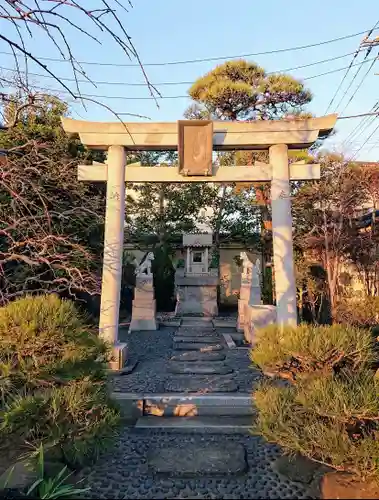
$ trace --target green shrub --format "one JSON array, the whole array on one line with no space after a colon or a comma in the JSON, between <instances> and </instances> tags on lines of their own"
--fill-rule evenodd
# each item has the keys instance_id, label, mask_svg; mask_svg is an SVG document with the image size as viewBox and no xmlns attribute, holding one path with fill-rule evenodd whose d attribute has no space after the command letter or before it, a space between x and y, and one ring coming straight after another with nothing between
<instances>
[{"instance_id":1,"label":"green shrub","mask_svg":"<svg viewBox=\"0 0 379 500\"><path fill-rule=\"evenodd\" d=\"M338 323L372 328L377 326L379 323L379 297L375 296L361 296L363 297L358 297L348 298L350 297L342 298L338 303L336 309L336 315L335 319Z\"/></svg>"},{"instance_id":2,"label":"green shrub","mask_svg":"<svg viewBox=\"0 0 379 500\"><path fill-rule=\"evenodd\" d=\"M50 452L72 466L84 463L89 459L95 459L105 443L113 434L118 418L118 411L109 400L106 388L106 370L109 353L107 346L99 339L80 316L72 302L60 300L56 295L35 297L28 297L14 302L0 309L0 387L2 399L0 406L0 442L21 446L25 443L37 447L42 443Z\"/></svg>"},{"instance_id":3,"label":"green shrub","mask_svg":"<svg viewBox=\"0 0 379 500\"><path fill-rule=\"evenodd\" d=\"M336 469L347 471L364 478L370 475L379 480L379 402L379 382L370 366L375 357L370 331L338 325L330 327L305 327L280 329L275 327L259 331L257 352L251 356L262 368L273 367L278 375L288 379L286 384L278 384L272 380L262 382L254 392L254 401L258 411L254 432L282 446L290 453L299 453L311 459L327 464Z\"/></svg>"},{"instance_id":4,"label":"green shrub","mask_svg":"<svg viewBox=\"0 0 379 500\"><path fill-rule=\"evenodd\" d=\"M255 348L251 353L251 360L264 371L273 372L285 378L294 379L299 376L320 371L335 371L348 365L351 369L360 369L374 361L373 344L370 332L354 327L342 325L324 326L319 326L303 324L297 327L288 327L282 328L276 324L257 331Z\"/></svg>"}]
</instances>

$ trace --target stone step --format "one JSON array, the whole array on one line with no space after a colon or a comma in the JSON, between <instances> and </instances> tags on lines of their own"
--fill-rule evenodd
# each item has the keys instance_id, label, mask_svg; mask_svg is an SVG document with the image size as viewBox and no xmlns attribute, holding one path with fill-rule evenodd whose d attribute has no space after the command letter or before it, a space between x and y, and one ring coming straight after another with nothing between
<instances>
[{"instance_id":1,"label":"stone step","mask_svg":"<svg viewBox=\"0 0 379 500\"><path fill-rule=\"evenodd\" d=\"M233 369L221 362L206 363L182 362L172 362L172 361L168 363L167 369L169 373L180 374L206 374L213 375L211 374L223 375L233 373Z\"/></svg>"},{"instance_id":2,"label":"stone step","mask_svg":"<svg viewBox=\"0 0 379 500\"><path fill-rule=\"evenodd\" d=\"M161 326L168 327L180 327L181 323L181 320L160 320L159 323Z\"/></svg>"},{"instance_id":3,"label":"stone step","mask_svg":"<svg viewBox=\"0 0 379 500\"><path fill-rule=\"evenodd\" d=\"M233 319L226 319L228 320L222 319L218 319L216 318L212 320L212 323L215 328L224 328L233 329L235 330L237 326L237 320Z\"/></svg>"},{"instance_id":4,"label":"stone step","mask_svg":"<svg viewBox=\"0 0 379 500\"><path fill-rule=\"evenodd\" d=\"M190 317L182 317L182 326L202 325L207 324L212 326L213 324L213 318L211 317L198 317L194 316L192 317L188 316Z\"/></svg>"},{"instance_id":5,"label":"stone step","mask_svg":"<svg viewBox=\"0 0 379 500\"><path fill-rule=\"evenodd\" d=\"M208 362L219 361L224 361L226 356L221 352L212 352L190 351L171 357L171 361L189 362L210 361Z\"/></svg>"},{"instance_id":6,"label":"stone step","mask_svg":"<svg viewBox=\"0 0 379 500\"><path fill-rule=\"evenodd\" d=\"M195 342L183 342L175 343L174 341L173 348L174 350L187 351L200 351L205 352L216 351L220 351L224 349L223 345L219 344L210 344L212 345Z\"/></svg>"},{"instance_id":7,"label":"stone step","mask_svg":"<svg viewBox=\"0 0 379 500\"><path fill-rule=\"evenodd\" d=\"M165 386L165 390L168 392L183 393L193 394L195 393L199 395L205 394L224 393L234 393L238 391L238 386L236 382L230 378L210 377L198 375L190 377L186 376L178 376L171 380L166 381Z\"/></svg>"},{"instance_id":8,"label":"stone step","mask_svg":"<svg viewBox=\"0 0 379 500\"><path fill-rule=\"evenodd\" d=\"M178 416L188 416L188 414L196 408L196 414L207 416L208 415L244 415L253 414L252 407L251 394L243 393L234 394L238 387L231 381L227 380L212 387L213 391L204 394L191 392L180 392L177 390L181 388L180 381L181 377L179 375L176 385L172 386L175 392L169 392L161 394L151 394L118 392L116 391L111 394L112 399L118 404L122 417L129 419L137 419L145 414ZM187 388L189 382L188 377L182 377L186 379L182 382ZM202 385L198 384L197 387L205 387L205 382ZM196 380L199 377L192 377ZM209 392L209 382L207 389ZM233 409L238 407L238 411Z\"/></svg>"},{"instance_id":9,"label":"stone step","mask_svg":"<svg viewBox=\"0 0 379 500\"><path fill-rule=\"evenodd\" d=\"M211 336L216 333L214 329L209 329L201 328L201 330L197 329L184 329L180 328L175 332L175 336L186 337L200 337Z\"/></svg>"},{"instance_id":10,"label":"stone step","mask_svg":"<svg viewBox=\"0 0 379 500\"><path fill-rule=\"evenodd\" d=\"M177 335L172 338L175 343L188 342L207 344L218 344L222 342L221 338L220 338L216 336L205 336L199 337L191 336L181 336Z\"/></svg>"},{"instance_id":11,"label":"stone step","mask_svg":"<svg viewBox=\"0 0 379 500\"><path fill-rule=\"evenodd\" d=\"M221 395L217 394L195 395L161 395L148 397L144 401L144 415L151 415L169 417L219 416L243 416L254 415L253 405L250 394L243 394L235 395L226 393Z\"/></svg>"},{"instance_id":12,"label":"stone step","mask_svg":"<svg viewBox=\"0 0 379 500\"><path fill-rule=\"evenodd\" d=\"M219 405L213 406L201 406L199 407L192 403L186 403L175 405L163 404L146 404L143 411L143 415L148 416L152 415L152 416L176 418L199 417L225 417L229 416L232 417L251 416L255 415L252 407L240 406L229 406L227 405L223 406Z\"/></svg>"},{"instance_id":13,"label":"stone step","mask_svg":"<svg viewBox=\"0 0 379 500\"><path fill-rule=\"evenodd\" d=\"M239 417L170 417L144 416L137 420L135 427L137 429L145 429L164 430L165 432L182 433L215 434L249 434L253 423L251 416Z\"/></svg>"},{"instance_id":14,"label":"stone step","mask_svg":"<svg viewBox=\"0 0 379 500\"><path fill-rule=\"evenodd\" d=\"M233 443L225 443L221 445L206 443L197 443L195 444L187 444L184 450L180 447L169 447L152 449L148 452L147 459L148 466L156 474L164 474L170 476L188 477L197 476L225 476L241 474L247 470L246 452L242 445Z\"/></svg>"}]
</instances>

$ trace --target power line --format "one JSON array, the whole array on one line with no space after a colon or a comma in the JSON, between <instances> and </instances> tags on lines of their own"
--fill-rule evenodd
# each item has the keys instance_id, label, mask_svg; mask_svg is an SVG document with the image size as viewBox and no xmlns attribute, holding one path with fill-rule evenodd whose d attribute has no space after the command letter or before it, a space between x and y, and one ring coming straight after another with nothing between
<instances>
[{"instance_id":1,"label":"power line","mask_svg":"<svg viewBox=\"0 0 379 500\"><path fill-rule=\"evenodd\" d=\"M61 77L57 77L59 80L77 83L91 83L97 85L106 85L129 86L136 86L134 87L146 86L146 83L136 83L117 81L109 81L111 82L93 80L89 79L84 80L72 78ZM354 52L342 55L305 64L294 67L268 72L265 74L269 75L277 73L284 73L317 65L342 59L355 53ZM55 78L47 74L34 73L0 66L0 70L9 71L20 74L31 76L41 77L55 80ZM157 86L191 85L195 82L193 81L176 81L172 82L166 82L152 83L152 85Z\"/></svg>"},{"instance_id":2,"label":"power line","mask_svg":"<svg viewBox=\"0 0 379 500\"><path fill-rule=\"evenodd\" d=\"M81 96L84 97L107 99L132 100L155 100L152 96L144 97L139 97L135 96L129 97L123 96L103 95L82 93L77 95L77 99L80 99ZM301 79L305 81L320 77L341 71L345 70L347 68L345 67L333 70L322 73ZM34 86L35 89L50 92L57 92L61 94L68 94L68 91L62 91L49 87L38 87ZM188 95L175 95L173 96L161 96L156 99L176 99L188 98ZM376 59L368 59L363 62L357 64L362 64L370 62ZM69 94L71 97L73 95Z\"/></svg>"},{"instance_id":3,"label":"power line","mask_svg":"<svg viewBox=\"0 0 379 500\"><path fill-rule=\"evenodd\" d=\"M366 144L374 135L379 129L379 123L370 135L369 135L360 147L353 155L351 159L357 158L356 157ZM378 112L377 114L379 114Z\"/></svg>"},{"instance_id":4,"label":"power line","mask_svg":"<svg viewBox=\"0 0 379 500\"><path fill-rule=\"evenodd\" d=\"M357 57L359 53L359 48L355 53L351 61L349 66L346 69L346 71L338 87L329 103L327 108L325 112L325 114L327 114L338 94L350 70L354 65L355 67L354 61ZM361 64L365 61L363 61L359 64Z\"/></svg>"},{"instance_id":5,"label":"power line","mask_svg":"<svg viewBox=\"0 0 379 500\"><path fill-rule=\"evenodd\" d=\"M377 116L379 115L379 111L374 111L376 112L370 112L358 114L357 115L343 116L337 118L338 120L345 119L350 119L364 117L373 116Z\"/></svg>"},{"instance_id":6,"label":"power line","mask_svg":"<svg viewBox=\"0 0 379 500\"><path fill-rule=\"evenodd\" d=\"M345 70L348 67L343 67L338 69L332 70L322 73L308 77L303 78L302 80L309 80L323 76L331 74ZM352 67L356 66L360 64L364 64L368 62L371 62L377 58L371 58L373 59L368 59L359 63L356 63L352 65ZM328 110L324 113L326 114Z\"/></svg>"},{"instance_id":7,"label":"power line","mask_svg":"<svg viewBox=\"0 0 379 500\"><path fill-rule=\"evenodd\" d=\"M356 37L365 34L367 30L363 31L328 40L322 41L315 43L286 48L260 52L228 56L224 56L185 60L150 63L144 63L143 66L155 66L178 65L207 62L211 62L221 60L225 60L243 58L281 53L301 50L321 46ZM122 67L140 67L140 64L112 63L103 63L95 61L76 61L78 64L85 65L107 66ZM38 60L45 61L67 63L72 64L71 60L43 57L37 57ZM0 54L14 56L14 54L9 52L0 51Z\"/></svg>"},{"instance_id":8,"label":"power line","mask_svg":"<svg viewBox=\"0 0 379 500\"><path fill-rule=\"evenodd\" d=\"M378 56L377 54L377 56L372 62L366 73L364 75L357 87L351 96L349 100L342 111L342 113L344 113L349 105L352 101L365 80L372 69L377 60ZM362 68L362 67L363 66L359 67Z\"/></svg>"},{"instance_id":9,"label":"power line","mask_svg":"<svg viewBox=\"0 0 379 500\"><path fill-rule=\"evenodd\" d=\"M343 77L332 98L325 112L327 114L338 94L341 88L349 73L350 69L354 66L354 62L358 55L362 46L362 42L361 42L351 61L349 66L347 67L346 72ZM364 40L368 39L376 28L379 22L378 20L372 29L369 30ZM344 95L335 109L337 110L348 90L346 88ZM360 66L357 71L351 83L353 83L360 70L362 66ZM371 49L368 49L365 56L364 60L366 61Z\"/></svg>"},{"instance_id":10,"label":"power line","mask_svg":"<svg viewBox=\"0 0 379 500\"><path fill-rule=\"evenodd\" d=\"M374 115L368 115L370 116L365 116L349 134L342 143L347 145L351 143L359 137L374 123L376 116ZM370 111L370 113L379 111L379 100L373 106Z\"/></svg>"}]
</instances>

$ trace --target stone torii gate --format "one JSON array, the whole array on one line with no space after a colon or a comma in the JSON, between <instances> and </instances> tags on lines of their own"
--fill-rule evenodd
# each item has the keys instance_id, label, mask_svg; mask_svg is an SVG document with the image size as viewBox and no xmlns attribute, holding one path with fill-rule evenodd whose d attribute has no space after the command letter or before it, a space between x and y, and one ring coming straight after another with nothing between
<instances>
[{"instance_id":1,"label":"stone torii gate","mask_svg":"<svg viewBox=\"0 0 379 500\"><path fill-rule=\"evenodd\" d=\"M279 324L296 324L297 320L295 279L294 275L290 180L317 180L320 176L320 166L316 164L293 163L289 166L288 149L301 149L310 147L319 137L326 137L333 129L338 115L334 114L323 117L300 120L233 122L187 120L169 123L112 123L90 122L63 118L62 122L65 132L79 134L82 143L89 148L108 151L106 164L81 165L78 169L78 180L107 183L104 249L99 334L113 346L116 360L112 367L118 370L124 363L126 346L119 343L118 338L119 311L125 212L125 183L158 182L162 183L203 182L221 183L271 181L272 228L277 308L277 320ZM269 163L256 162L254 166L235 166L217 167L212 165L212 150L269 150ZM179 150L179 168L159 167L126 166L126 151Z\"/></svg>"}]
</instances>

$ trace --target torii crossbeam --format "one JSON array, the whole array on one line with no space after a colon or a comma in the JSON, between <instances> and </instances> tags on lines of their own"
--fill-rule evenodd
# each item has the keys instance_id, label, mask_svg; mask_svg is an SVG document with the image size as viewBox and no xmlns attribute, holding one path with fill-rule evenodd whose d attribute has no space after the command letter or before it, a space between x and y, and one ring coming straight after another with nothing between
<instances>
[{"instance_id":1,"label":"torii crossbeam","mask_svg":"<svg viewBox=\"0 0 379 500\"><path fill-rule=\"evenodd\" d=\"M290 180L311 180L320 178L320 166L316 164L293 163L289 166L288 149L300 149L310 147L318 138L327 136L335 126L337 115L301 120L292 120L244 122L181 121L175 123L106 123L79 121L66 118L61 120L66 133L78 133L83 144L92 149L108 150L107 164L79 165L78 180L107 183L107 191L100 321L99 326L101 336L113 345L118 359L113 368L122 367L124 346L118 342L118 328L125 212L125 182L210 182L214 183L271 181L273 251L277 308L277 320L279 324L296 324L297 320L295 279L294 275ZM126 150L179 150L179 168L161 167L126 166ZM269 150L269 164L258 162L253 166L212 167L212 150Z\"/></svg>"}]
</instances>

